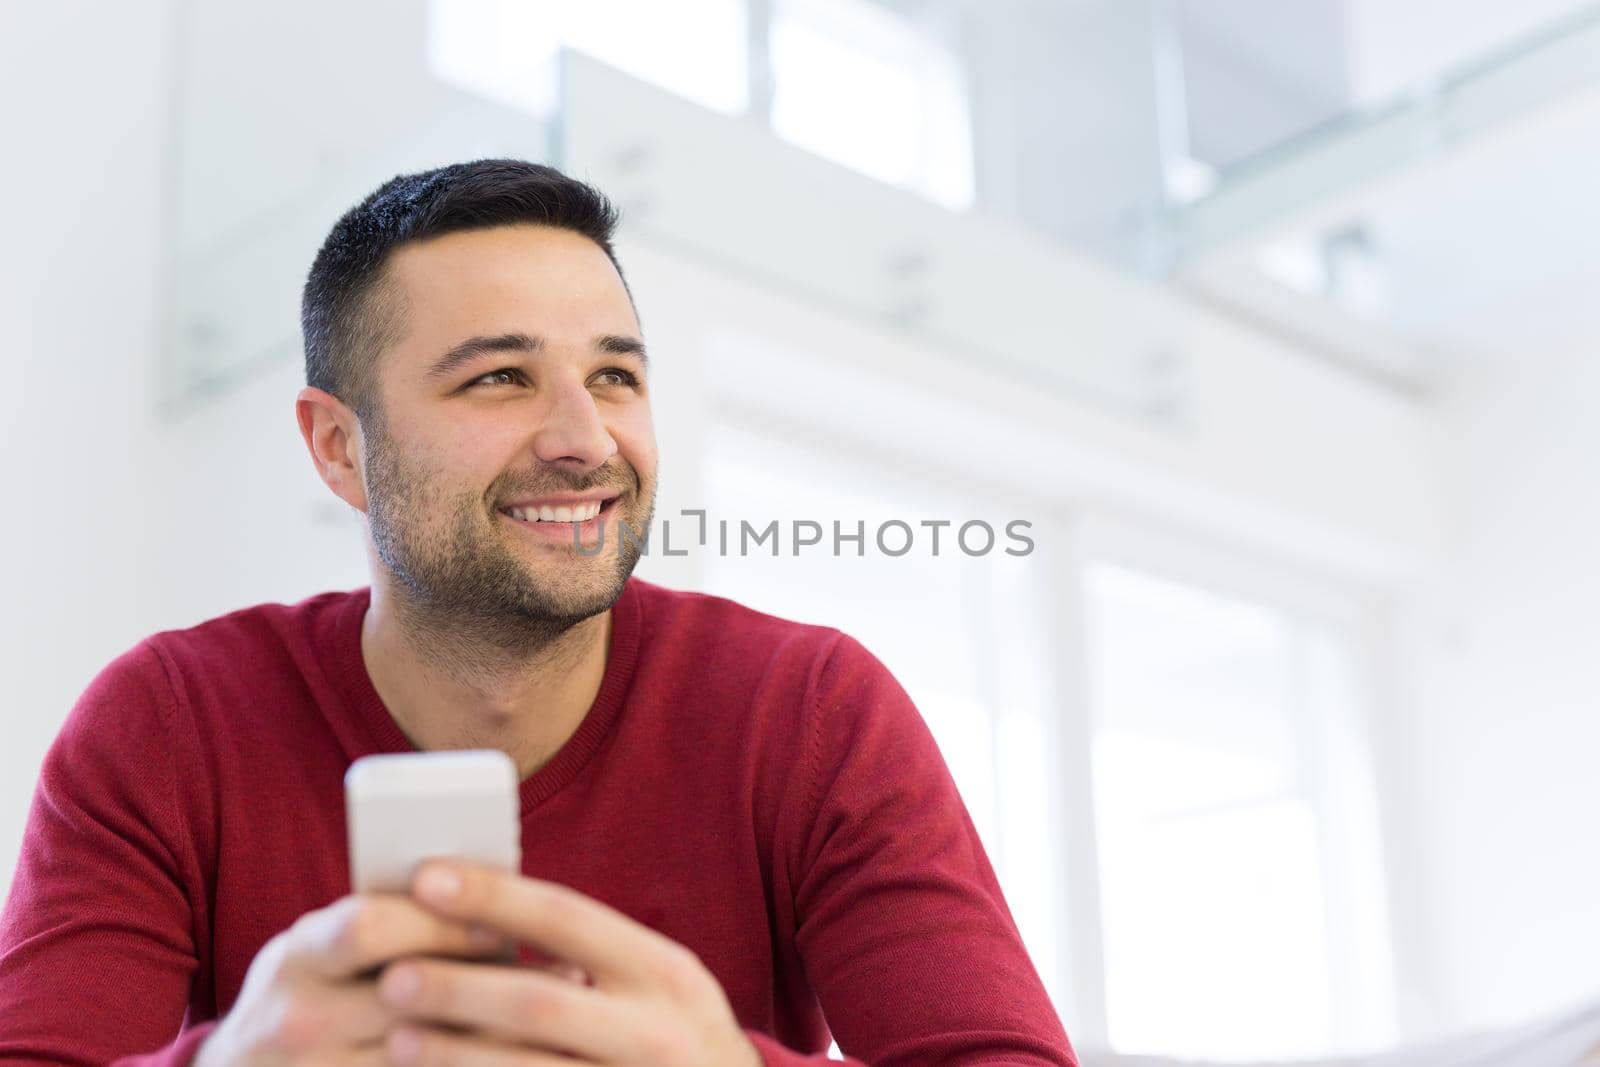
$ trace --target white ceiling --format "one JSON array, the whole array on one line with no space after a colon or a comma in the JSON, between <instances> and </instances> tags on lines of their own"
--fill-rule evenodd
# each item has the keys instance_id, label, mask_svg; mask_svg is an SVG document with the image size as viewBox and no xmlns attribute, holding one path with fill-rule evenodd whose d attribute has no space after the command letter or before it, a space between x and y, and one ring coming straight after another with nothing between
<instances>
[{"instance_id":1,"label":"white ceiling","mask_svg":"<svg viewBox=\"0 0 1600 1067\"><path fill-rule=\"evenodd\" d=\"M1310 341L1310 346L1410 389L1431 388L1456 360L1512 356L1528 344L1571 344L1600 333L1600 260L1588 247L1600 227L1600 100L1569 92L1429 154L1401 145L1394 165L1378 177L1357 167L1344 185L1324 185L1314 198L1267 203L1255 215L1266 222L1186 263L1183 277L1248 316ZM1067 10L1122 19L1130 3L1146 3L1149 33L1158 37L1164 24L1179 28L1190 156L1218 170L1225 185L1231 173L1288 159L1335 128L1361 123L1471 68L1502 66L1533 43L1600 15L1596 0L1181 0L878 0L887 7L933 24L954 15L1062 33L1055 52L1065 64L1085 45L1047 16ZM1353 234L1356 293L1288 292L1252 266L1266 249L1296 245L1322 250L1330 233ZM1121 126L1158 123L1132 96L1109 85L1098 110ZM1099 188L1083 168L1061 174L1063 194L1092 213ZM1058 123L1084 119L1060 100L1037 101ZM1118 145L1088 140L1080 148L1114 153ZM1016 220L1044 232L1041 219ZM1050 129L1018 120L1018 129ZM1591 83L1600 89L1600 62Z\"/></svg>"},{"instance_id":2,"label":"white ceiling","mask_svg":"<svg viewBox=\"0 0 1600 1067\"><path fill-rule=\"evenodd\" d=\"M1356 24L1348 41L1351 108L1383 89L1423 84L1463 65L1468 49L1490 47L1489 67L1507 71L1508 99L1518 99L1518 80L1528 85L1527 106L1486 128L1452 140L1446 123L1432 152L1403 142L1394 147L1395 167L1375 180L1371 168L1352 167L1350 180L1325 184L1311 201L1261 208L1260 217L1277 221L1205 250L1185 272L1202 292L1400 384L1425 389L1436 386L1458 361L1514 357L1530 345L1575 345L1600 339L1600 260L1589 247L1600 222L1600 56L1596 56L1586 85L1568 78L1559 92L1546 92L1539 79L1550 65L1518 64L1512 57L1555 27L1593 21L1594 5L1541 0L1520 5L1471 1L1452 5L1447 19L1435 5L1347 1L1341 14ZM1308 299L1309 289L1288 293L1259 266L1267 255L1322 250L1331 234L1353 234L1361 276L1354 292ZM1265 164L1285 173L1310 159L1315 149L1301 140ZM1329 153L1317 165L1336 174L1344 161ZM1263 184L1262 201L1282 191Z\"/></svg>"}]
</instances>

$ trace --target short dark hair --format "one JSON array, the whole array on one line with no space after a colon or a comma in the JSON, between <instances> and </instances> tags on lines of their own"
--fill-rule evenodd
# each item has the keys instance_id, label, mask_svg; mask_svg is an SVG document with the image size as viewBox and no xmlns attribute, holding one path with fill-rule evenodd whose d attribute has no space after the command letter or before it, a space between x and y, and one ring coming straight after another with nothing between
<instances>
[{"instance_id":1,"label":"short dark hair","mask_svg":"<svg viewBox=\"0 0 1600 1067\"><path fill-rule=\"evenodd\" d=\"M393 340L397 315L392 294L383 292L384 269L390 255L399 245L453 232L522 223L561 227L588 237L602 249L622 276L611 242L621 212L600 191L549 166L514 159L483 159L392 177L338 220L314 260L301 294L306 383L339 397L365 422L370 414L379 418L372 372L382 348Z\"/></svg>"}]
</instances>

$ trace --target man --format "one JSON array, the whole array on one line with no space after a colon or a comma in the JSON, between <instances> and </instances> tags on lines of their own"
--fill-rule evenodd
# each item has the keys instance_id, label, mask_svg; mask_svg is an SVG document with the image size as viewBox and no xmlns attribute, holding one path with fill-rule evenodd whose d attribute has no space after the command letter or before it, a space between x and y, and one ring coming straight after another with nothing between
<instances>
[{"instance_id":1,"label":"man","mask_svg":"<svg viewBox=\"0 0 1600 1067\"><path fill-rule=\"evenodd\" d=\"M307 387L297 396L298 423L320 478L367 523L371 588L251 608L142 641L95 677L46 756L0 936L0 1060L164 1064L350 1063L577 1064L731 1067L819 1062L832 1032L845 1053L872 1064L1073 1064L1072 1051L1024 950L981 845L931 737L902 689L867 651L837 630L779 620L719 598L671 591L631 577L640 547L620 529L648 530L657 482L647 358L632 300L610 246L616 212L601 194L544 166L492 159L394 178L339 220L316 259L303 292ZM409 894L349 894L341 784L346 767L363 754L483 747L505 750L520 767L523 875L437 861L424 866Z\"/></svg>"}]
</instances>

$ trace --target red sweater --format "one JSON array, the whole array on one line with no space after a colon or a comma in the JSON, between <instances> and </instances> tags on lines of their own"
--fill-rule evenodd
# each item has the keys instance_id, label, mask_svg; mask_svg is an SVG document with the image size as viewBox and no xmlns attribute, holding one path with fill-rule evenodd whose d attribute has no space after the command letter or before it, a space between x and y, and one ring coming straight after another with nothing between
<instances>
[{"instance_id":1,"label":"red sweater","mask_svg":"<svg viewBox=\"0 0 1600 1067\"><path fill-rule=\"evenodd\" d=\"M551 761L520 784L523 873L568 884L691 947L716 977L769 1066L820 1063L832 1032L845 1053L868 1064L1075 1064L1068 1041L1023 946L976 833L931 735L900 685L868 651L840 631L781 620L716 597L668 590L633 577L616 605L606 673L592 709ZM236 997L257 949L301 915L349 893L342 780L349 763L365 754L416 750L383 706L365 670L359 635L370 589L250 608L145 639L102 670L76 704L44 761L0 933L0 1060L183 1065Z\"/></svg>"}]
</instances>

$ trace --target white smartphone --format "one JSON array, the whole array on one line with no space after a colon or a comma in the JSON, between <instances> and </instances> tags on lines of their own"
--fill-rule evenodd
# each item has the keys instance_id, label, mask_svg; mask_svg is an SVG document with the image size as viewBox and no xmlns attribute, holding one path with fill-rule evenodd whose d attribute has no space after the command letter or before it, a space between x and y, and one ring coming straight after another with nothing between
<instances>
[{"instance_id":1,"label":"white smartphone","mask_svg":"<svg viewBox=\"0 0 1600 1067\"><path fill-rule=\"evenodd\" d=\"M517 768L501 750L484 749L373 755L355 760L346 771L345 784L351 886L354 892L407 892L418 865L429 857L454 857L519 873L521 858Z\"/></svg>"}]
</instances>

